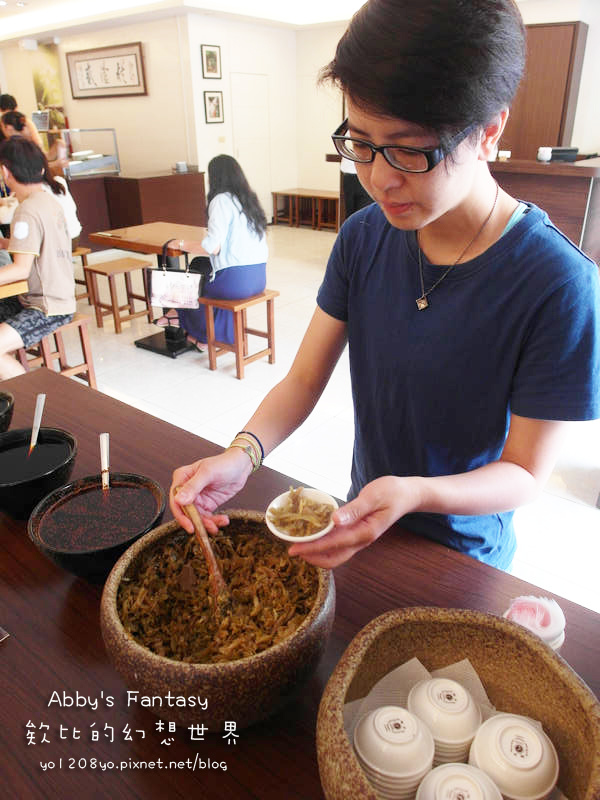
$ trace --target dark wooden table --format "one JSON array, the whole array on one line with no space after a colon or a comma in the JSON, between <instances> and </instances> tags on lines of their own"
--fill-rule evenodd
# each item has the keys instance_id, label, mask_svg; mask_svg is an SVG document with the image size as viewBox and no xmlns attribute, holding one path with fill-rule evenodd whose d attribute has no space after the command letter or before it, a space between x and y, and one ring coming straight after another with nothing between
<instances>
[{"instance_id":1,"label":"dark wooden table","mask_svg":"<svg viewBox=\"0 0 600 800\"><path fill-rule=\"evenodd\" d=\"M322 797L315 750L316 713L324 685L350 639L375 616L394 608L419 605L471 608L501 614L515 595L537 593L542 590L460 554L395 528L336 572L337 605L335 626L325 656L298 704L266 722L241 731L234 745L218 734L206 735L203 741L191 741L188 729L157 731L158 718L141 706L126 707L125 685L109 663L102 643L98 620L101 589L60 570L39 553L27 537L25 524L0 513L2 556L0 560L0 626L11 634L0 646L0 731L1 797L13 800L53 800L57 798L159 799L254 798L284 800ZM43 424L67 428L79 441L73 479L99 472L99 432L110 432L112 469L149 475L168 489L173 468L221 449L215 445L50 371L42 369L2 383L15 397L13 428L30 426L38 392L47 393ZM600 615L557 597L567 619L567 636L561 654L595 692L600 693ZM263 467L236 498L237 506L260 510L290 485L290 478ZM49 705L51 698L63 697L98 700L98 708Z\"/></svg>"}]
</instances>

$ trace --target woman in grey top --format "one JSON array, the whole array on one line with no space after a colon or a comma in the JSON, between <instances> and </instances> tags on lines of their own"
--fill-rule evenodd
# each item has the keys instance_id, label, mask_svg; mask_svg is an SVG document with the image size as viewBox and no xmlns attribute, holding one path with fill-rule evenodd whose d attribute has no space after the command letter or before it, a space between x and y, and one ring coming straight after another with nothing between
<instances>
[{"instance_id":1,"label":"woman in grey top","mask_svg":"<svg viewBox=\"0 0 600 800\"><path fill-rule=\"evenodd\" d=\"M28 281L28 289L24 294L0 300L0 380L24 373L24 369L11 354L19 348L33 345L57 328L71 320L76 307L73 268L71 256L71 241L62 209L52 196L42 189L46 182L54 192L60 191L49 171L47 159L38 146L23 137L15 136L0 144L0 167L4 181L20 202L12 220L10 240L0 238L0 247L9 250L13 262L0 268L0 285L22 280Z\"/></svg>"}]
</instances>

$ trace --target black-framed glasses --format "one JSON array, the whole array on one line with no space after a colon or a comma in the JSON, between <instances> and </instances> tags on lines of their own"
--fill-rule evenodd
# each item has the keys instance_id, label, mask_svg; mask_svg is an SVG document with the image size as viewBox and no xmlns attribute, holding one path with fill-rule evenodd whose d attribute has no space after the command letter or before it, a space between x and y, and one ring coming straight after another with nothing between
<instances>
[{"instance_id":1,"label":"black-framed glasses","mask_svg":"<svg viewBox=\"0 0 600 800\"><path fill-rule=\"evenodd\" d=\"M466 138L475 129L472 125L461 131L451 138L444 149L440 147L428 148L420 148L408 146L388 145L377 146L367 140L343 135L348 129L348 122L346 118L332 135L332 140L336 149L341 156L355 162L364 164L373 162L377 153L381 153L389 165L396 169L411 173L422 173L430 171L436 166Z\"/></svg>"}]
</instances>

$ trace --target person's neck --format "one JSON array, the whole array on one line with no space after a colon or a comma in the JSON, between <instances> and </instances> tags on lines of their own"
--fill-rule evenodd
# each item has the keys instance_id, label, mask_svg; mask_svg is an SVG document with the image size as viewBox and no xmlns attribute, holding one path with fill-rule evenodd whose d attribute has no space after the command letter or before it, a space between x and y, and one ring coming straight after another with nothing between
<instances>
[{"instance_id":1,"label":"person's neck","mask_svg":"<svg viewBox=\"0 0 600 800\"><path fill-rule=\"evenodd\" d=\"M472 243L459 261L469 261L484 252L500 237L517 204L516 200L500 188L495 205L497 186L485 165L485 170L476 180L472 190L462 203L418 232L418 240L422 251L432 264L453 264L472 238Z\"/></svg>"},{"instance_id":2,"label":"person's neck","mask_svg":"<svg viewBox=\"0 0 600 800\"><path fill-rule=\"evenodd\" d=\"M14 192L19 202L22 202L26 199L33 194L38 192L43 191L42 183L36 183L34 184L17 184L14 190Z\"/></svg>"}]
</instances>

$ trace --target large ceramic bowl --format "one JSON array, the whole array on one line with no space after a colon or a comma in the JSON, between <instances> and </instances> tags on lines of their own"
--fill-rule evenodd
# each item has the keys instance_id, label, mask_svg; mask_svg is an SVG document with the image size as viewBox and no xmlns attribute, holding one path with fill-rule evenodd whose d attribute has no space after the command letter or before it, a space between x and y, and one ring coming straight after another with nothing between
<instances>
[{"instance_id":1,"label":"large ceramic bowl","mask_svg":"<svg viewBox=\"0 0 600 800\"><path fill-rule=\"evenodd\" d=\"M12 420L14 408L14 396L9 392L0 391L0 433L5 432L10 426Z\"/></svg>"},{"instance_id":2,"label":"large ceramic bowl","mask_svg":"<svg viewBox=\"0 0 600 800\"><path fill-rule=\"evenodd\" d=\"M490 699L498 710L525 715L540 721L557 750L560 762L559 787L569 800L598 800L600 796L600 704L591 691L559 655L523 627L495 615L465 610L415 607L391 611L373 620L355 636L332 673L322 697L317 722L317 752L322 786L327 800L346 800L350 797L359 797L363 800L377 800L377 795L366 779L344 729L343 710L345 703L364 697L380 678L412 657L417 657L430 672L468 657L484 685Z\"/></svg>"},{"instance_id":3,"label":"large ceramic bowl","mask_svg":"<svg viewBox=\"0 0 600 800\"><path fill-rule=\"evenodd\" d=\"M102 490L101 475L89 476L63 486L43 498L33 510L28 522L28 534L38 549L57 565L74 574L95 583L104 581L117 560L132 543L160 523L165 509L166 494L159 484L147 477L129 473L111 473L109 490Z\"/></svg>"},{"instance_id":4,"label":"large ceramic bowl","mask_svg":"<svg viewBox=\"0 0 600 800\"><path fill-rule=\"evenodd\" d=\"M69 433L60 429L42 427L39 431L36 447L30 457L27 456L31 435L31 429L16 429L0 434L0 508L15 518L26 519L34 507L42 498L68 480L73 469L77 450L76 439ZM27 461L27 469L22 467ZM16 473L17 465L20 472Z\"/></svg>"},{"instance_id":5,"label":"large ceramic bowl","mask_svg":"<svg viewBox=\"0 0 600 800\"><path fill-rule=\"evenodd\" d=\"M195 707L151 708L156 714L181 725L204 724L209 731L223 731L226 720L234 720L239 730L270 716L296 697L306 681L314 671L324 651L332 628L335 610L335 588L331 571L319 569L317 595L312 609L296 631L286 639L255 655L224 663L186 663L157 655L136 642L124 629L117 610L117 597L121 582L145 550L161 544L181 531L176 522L172 521L161 526L138 541L120 558L106 581L101 602L101 626L104 642L110 659L129 690L137 690L144 696L166 695L169 690L172 696L205 698L208 702L208 708ZM233 510L227 512L231 520L242 519L257 524L257 529L273 542L264 522L264 513Z\"/></svg>"}]
</instances>

